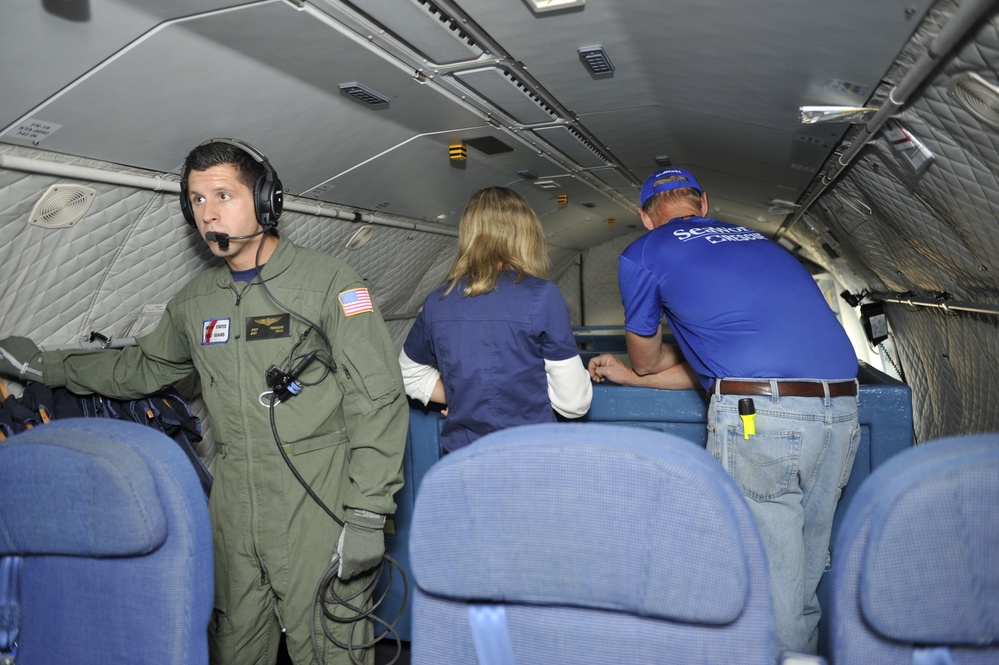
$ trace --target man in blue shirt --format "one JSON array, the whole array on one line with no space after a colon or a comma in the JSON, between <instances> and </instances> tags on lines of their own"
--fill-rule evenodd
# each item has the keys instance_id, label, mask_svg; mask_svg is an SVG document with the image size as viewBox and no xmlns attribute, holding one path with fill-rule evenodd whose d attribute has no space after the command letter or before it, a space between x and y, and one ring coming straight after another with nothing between
<instances>
[{"instance_id":1,"label":"man in blue shirt","mask_svg":"<svg viewBox=\"0 0 999 665\"><path fill-rule=\"evenodd\" d=\"M851 342L809 272L791 254L756 231L707 217L708 197L689 170L671 167L650 174L641 191L641 218L649 232L628 246L619 258L619 284L625 311L626 340L631 370L609 355L598 356L589 363L593 380L665 388L691 388L698 384L710 394L707 447L739 484L761 531L771 568L778 650L815 652L820 611L815 590L826 567L834 511L851 471L860 437L857 402L857 361ZM665 315L679 348L662 344L661 319Z\"/></svg>"}]
</instances>

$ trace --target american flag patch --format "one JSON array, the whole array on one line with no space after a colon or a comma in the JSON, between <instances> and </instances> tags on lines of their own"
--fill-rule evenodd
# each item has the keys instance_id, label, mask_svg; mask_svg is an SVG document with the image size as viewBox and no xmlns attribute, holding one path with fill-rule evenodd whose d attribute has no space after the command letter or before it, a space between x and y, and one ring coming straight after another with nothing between
<instances>
[{"instance_id":1,"label":"american flag patch","mask_svg":"<svg viewBox=\"0 0 999 665\"><path fill-rule=\"evenodd\" d=\"M366 288L357 288L340 293L338 297L345 314L347 316L365 312L372 312L373 308L369 293Z\"/></svg>"}]
</instances>

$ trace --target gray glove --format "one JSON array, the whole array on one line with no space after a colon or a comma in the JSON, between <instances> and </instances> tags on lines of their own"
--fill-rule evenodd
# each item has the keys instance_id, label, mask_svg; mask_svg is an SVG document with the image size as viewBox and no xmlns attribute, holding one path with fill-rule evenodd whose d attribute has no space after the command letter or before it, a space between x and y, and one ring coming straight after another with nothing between
<instances>
[{"instance_id":1,"label":"gray glove","mask_svg":"<svg viewBox=\"0 0 999 665\"><path fill-rule=\"evenodd\" d=\"M337 552L339 559L338 577L343 580L347 580L374 567L381 561L385 553L384 532L385 516L361 509L348 508L345 517L345 523L337 544Z\"/></svg>"},{"instance_id":2,"label":"gray glove","mask_svg":"<svg viewBox=\"0 0 999 665\"><path fill-rule=\"evenodd\" d=\"M4 376L21 381L43 381L43 364L40 350L30 338L12 336L0 340L0 376Z\"/></svg>"}]
</instances>

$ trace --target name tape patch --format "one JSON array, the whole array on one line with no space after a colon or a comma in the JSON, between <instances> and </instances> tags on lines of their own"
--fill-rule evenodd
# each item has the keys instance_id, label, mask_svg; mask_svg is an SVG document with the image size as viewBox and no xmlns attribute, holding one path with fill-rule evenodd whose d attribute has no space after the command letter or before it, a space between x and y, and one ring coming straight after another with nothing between
<instances>
[{"instance_id":1,"label":"name tape patch","mask_svg":"<svg viewBox=\"0 0 999 665\"><path fill-rule=\"evenodd\" d=\"M248 341L281 338L290 336L290 313L278 314L250 317L246 317L246 337Z\"/></svg>"}]
</instances>

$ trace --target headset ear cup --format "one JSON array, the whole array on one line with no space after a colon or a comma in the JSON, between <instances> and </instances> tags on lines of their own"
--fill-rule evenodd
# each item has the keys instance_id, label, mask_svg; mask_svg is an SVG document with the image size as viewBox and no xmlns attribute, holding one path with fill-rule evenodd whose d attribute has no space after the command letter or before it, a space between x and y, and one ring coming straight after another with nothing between
<instances>
[{"instance_id":1,"label":"headset ear cup","mask_svg":"<svg viewBox=\"0 0 999 665\"><path fill-rule=\"evenodd\" d=\"M267 226L266 221L268 221L267 208L266 202L263 198L263 191L266 178L266 175L262 175L255 182L253 195L254 201L254 211L257 222L262 226Z\"/></svg>"},{"instance_id":2,"label":"headset ear cup","mask_svg":"<svg viewBox=\"0 0 999 665\"><path fill-rule=\"evenodd\" d=\"M276 228L278 221L283 209L283 186L281 182L277 177L275 172L272 182L272 186L268 198L271 217L272 228Z\"/></svg>"},{"instance_id":3,"label":"headset ear cup","mask_svg":"<svg viewBox=\"0 0 999 665\"><path fill-rule=\"evenodd\" d=\"M186 181L186 175L181 179L180 200L180 207L185 220L191 226L196 228L196 223L190 203L189 194Z\"/></svg>"},{"instance_id":4,"label":"headset ear cup","mask_svg":"<svg viewBox=\"0 0 999 665\"><path fill-rule=\"evenodd\" d=\"M255 187L254 198L255 208L258 222L265 228L272 229L277 227L278 219L283 208L283 189L280 181L272 170L268 169L267 173L259 178Z\"/></svg>"}]
</instances>

